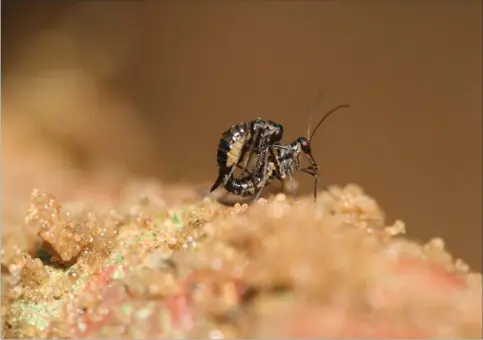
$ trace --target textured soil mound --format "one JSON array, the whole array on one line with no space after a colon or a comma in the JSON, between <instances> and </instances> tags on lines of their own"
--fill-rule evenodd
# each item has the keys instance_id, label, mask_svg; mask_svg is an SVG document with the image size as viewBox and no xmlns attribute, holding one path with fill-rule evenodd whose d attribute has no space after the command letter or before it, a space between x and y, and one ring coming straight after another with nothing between
<instances>
[{"instance_id":1,"label":"textured soil mound","mask_svg":"<svg viewBox=\"0 0 483 340\"><path fill-rule=\"evenodd\" d=\"M2 249L2 298L3 338L46 337L82 338L88 337L132 338L191 337L217 338L282 337L463 338L482 338L482 286L480 273L471 273L462 261L453 259L439 238L422 245L406 240L404 222L387 223L379 205L354 184L320 193L316 204L310 196L294 200L281 194L247 205L224 206L209 198L201 198L192 188L159 186L155 183L138 183L129 185L107 202L72 201L59 203L54 196L33 190L22 229L39 240L35 249L30 251L4 241Z\"/></svg>"}]
</instances>

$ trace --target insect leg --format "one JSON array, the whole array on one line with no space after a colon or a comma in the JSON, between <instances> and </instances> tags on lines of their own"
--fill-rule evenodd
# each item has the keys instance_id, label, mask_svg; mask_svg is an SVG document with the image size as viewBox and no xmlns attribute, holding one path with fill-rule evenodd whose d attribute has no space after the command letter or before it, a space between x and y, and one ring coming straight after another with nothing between
<instances>
[{"instance_id":1,"label":"insect leg","mask_svg":"<svg viewBox=\"0 0 483 340\"><path fill-rule=\"evenodd\" d=\"M317 199L317 193L318 179L318 175L315 168L309 167L307 168L303 168L299 169L300 171L309 175L313 177L314 179L314 201L318 200Z\"/></svg>"},{"instance_id":2,"label":"insect leg","mask_svg":"<svg viewBox=\"0 0 483 340\"><path fill-rule=\"evenodd\" d=\"M318 200L317 199L318 176L317 168L318 167L314 164L306 168L301 168L300 166L300 162L298 158L295 158L295 162L296 168L297 170L309 175L313 177L314 179L314 201Z\"/></svg>"},{"instance_id":3,"label":"insect leg","mask_svg":"<svg viewBox=\"0 0 483 340\"><path fill-rule=\"evenodd\" d=\"M276 156L273 150L279 148L279 149L284 147L282 146L278 147L278 145L272 145L264 146L266 145L261 145L261 147L257 149L256 150L256 151L259 155L257 162L253 171L251 175L252 180L255 181L256 177L256 174L258 174L262 167L267 164L269 155L271 155L275 158ZM262 136L262 143L263 144L264 139L263 138L266 136Z\"/></svg>"},{"instance_id":4,"label":"insect leg","mask_svg":"<svg viewBox=\"0 0 483 340\"><path fill-rule=\"evenodd\" d=\"M241 164L237 163L231 168L229 172L226 176L224 180L221 180L222 175L221 175L215 184L219 182L218 181L223 182L222 185L224 188L230 179L231 179L234 172L236 168L242 170L242 174L247 173L248 173L247 168L248 161L246 161L244 165L239 165ZM259 156L256 167L251 174L251 177L252 181L256 181L256 175L259 171L261 167L261 163L263 163L259 160L263 158L265 153L262 151ZM247 158L251 158L252 153L254 152L250 150L249 157Z\"/></svg>"},{"instance_id":5,"label":"insect leg","mask_svg":"<svg viewBox=\"0 0 483 340\"><path fill-rule=\"evenodd\" d=\"M255 167L252 172L252 179L256 178L254 174L259 172L263 165L265 161L265 155L268 150L275 149L289 149L289 146L277 145L266 145L268 134L263 132L262 132L258 143L256 143L256 138L252 139L252 142L249 150L250 152L249 156L245 164L245 169L251 158L254 152L259 154ZM257 134L258 132L261 130L257 130Z\"/></svg>"},{"instance_id":6,"label":"insect leg","mask_svg":"<svg viewBox=\"0 0 483 340\"><path fill-rule=\"evenodd\" d=\"M258 172L261 168L264 162L268 161L264 158L266 152L269 152L271 156L275 159L277 158L276 153L275 155L274 150L281 150L286 149L284 150L290 149L290 146L280 145L269 145L264 147L257 151L260 155L260 157L258 158L256 166L254 172ZM277 171L279 171L280 170L277 165Z\"/></svg>"},{"instance_id":7,"label":"insect leg","mask_svg":"<svg viewBox=\"0 0 483 340\"><path fill-rule=\"evenodd\" d=\"M268 175L264 173L264 176L261 182L260 183L260 187L256 193L256 194L253 200L255 201L259 199L264 189L265 189L266 183L269 177Z\"/></svg>"},{"instance_id":8,"label":"insect leg","mask_svg":"<svg viewBox=\"0 0 483 340\"><path fill-rule=\"evenodd\" d=\"M250 145L247 151L247 157L245 157L245 159L244 163L242 167L242 176L246 174L248 174L248 172L247 168L250 163L252 156L254 152L256 142L260 133L260 131L261 130L257 129L250 143ZM263 134L262 137L260 140L262 141L263 139ZM257 170L256 168L254 172Z\"/></svg>"},{"instance_id":9,"label":"insect leg","mask_svg":"<svg viewBox=\"0 0 483 340\"><path fill-rule=\"evenodd\" d=\"M211 188L210 193L216 190L221 187L225 187L230 179L231 179L235 168L239 168L241 170L245 170L245 168L241 166L241 165L237 163L227 172L220 171L220 172L215 182ZM252 173L252 180L256 180L255 179Z\"/></svg>"},{"instance_id":10,"label":"insect leg","mask_svg":"<svg viewBox=\"0 0 483 340\"><path fill-rule=\"evenodd\" d=\"M232 177L234 172L237 167L238 166L233 165L230 170L225 176L225 177L221 186L224 187L226 186L228 182Z\"/></svg>"},{"instance_id":11,"label":"insect leg","mask_svg":"<svg viewBox=\"0 0 483 340\"><path fill-rule=\"evenodd\" d=\"M256 180L257 173L258 175L263 166L267 164L268 158L269 153L267 148L265 148L260 151L259 150L259 154L256 165L251 174L251 178L253 182L254 181Z\"/></svg>"},{"instance_id":12,"label":"insect leg","mask_svg":"<svg viewBox=\"0 0 483 340\"><path fill-rule=\"evenodd\" d=\"M254 197L253 201L255 201L259 199L266 185L267 181L270 176L269 170L270 170L273 165L274 164L269 163L268 160L268 152L265 152L264 155L263 169L262 174L262 178L260 182L258 184L259 188Z\"/></svg>"}]
</instances>

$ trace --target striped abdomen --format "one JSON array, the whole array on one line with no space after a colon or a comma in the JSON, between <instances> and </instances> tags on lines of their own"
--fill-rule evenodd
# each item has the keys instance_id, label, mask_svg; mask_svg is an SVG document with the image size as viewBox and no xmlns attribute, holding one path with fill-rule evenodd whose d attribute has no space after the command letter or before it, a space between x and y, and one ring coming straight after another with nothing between
<instances>
[{"instance_id":1,"label":"striped abdomen","mask_svg":"<svg viewBox=\"0 0 483 340\"><path fill-rule=\"evenodd\" d=\"M251 123L241 123L236 125L235 125L230 129L224 132L218 146L217 157L218 166L222 169L229 169L236 165L242 157L245 150L246 149L245 144L251 141Z\"/></svg>"},{"instance_id":2,"label":"striped abdomen","mask_svg":"<svg viewBox=\"0 0 483 340\"><path fill-rule=\"evenodd\" d=\"M271 121L267 121L260 118L247 123L241 123L233 126L223 134L218 146L217 160L220 168L230 169L240 161L249 147L252 146L257 149L280 141L283 135L283 128L282 126ZM257 140L252 140L254 138Z\"/></svg>"}]
</instances>

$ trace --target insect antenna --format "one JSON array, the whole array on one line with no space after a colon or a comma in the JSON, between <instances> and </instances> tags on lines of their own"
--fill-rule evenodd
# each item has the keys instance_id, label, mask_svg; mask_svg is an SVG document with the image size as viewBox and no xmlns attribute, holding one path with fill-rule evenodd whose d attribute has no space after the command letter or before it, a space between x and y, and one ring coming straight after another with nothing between
<instances>
[{"instance_id":1,"label":"insect antenna","mask_svg":"<svg viewBox=\"0 0 483 340\"><path fill-rule=\"evenodd\" d=\"M324 115L314 129L310 135L310 133L309 131L308 140L311 141L314 135L318 128L319 128L326 118L327 118L333 113L337 111L342 108L347 108L352 107L348 104L342 104L332 109Z\"/></svg>"},{"instance_id":2,"label":"insect antenna","mask_svg":"<svg viewBox=\"0 0 483 340\"><path fill-rule=\"evenodd\" d=\"M315 110L315 107L319 99L323 96L324 92L323 91L319 91L316 96L310 108L309 114L308 129L307 134L307 138L309 138L311 134L311 128Z\"/></svg>"}]
</instances>

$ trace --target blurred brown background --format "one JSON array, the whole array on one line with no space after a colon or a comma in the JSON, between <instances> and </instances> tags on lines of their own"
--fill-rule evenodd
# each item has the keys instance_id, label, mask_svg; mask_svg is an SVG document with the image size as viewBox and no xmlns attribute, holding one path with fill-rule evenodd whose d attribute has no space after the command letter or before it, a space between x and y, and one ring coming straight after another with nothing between
<instances>
[{"instance_id":1,"label":"blurred brown background","mask_svg":"<svg viewBox=\"0 0 483 340\"><path fill-rule=\"evenodd\" d=\"M260 117L283 123L287 142L306 133L308 110L318 91L326 91L316 108L319 116L337 104L350 103L354 107L330 118L314 140L314 153L320 165L323 184L358 183L383 206L389 220L405 220L410 237L423 241L435 236L443 237L452 252L480 271L482 263L482 160L482 6L480 1L327 1L215 2L207 1L41 2L12 0L2 2L2 159L3 211L25 209L29 191L35 186L43 188L62 178L65 169L78 169L86 179L101 173L108 179L115 171L122 170L141 176L152 176L168 182L213 182L216 177L216 146L222 132L232 124ZM304 192L309 194L311 181L299 175Z\"/></svg>"}]
</instances>

